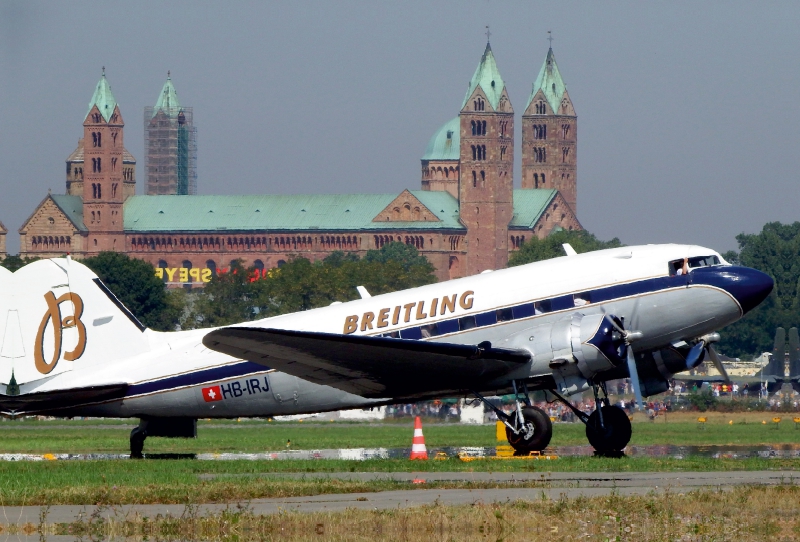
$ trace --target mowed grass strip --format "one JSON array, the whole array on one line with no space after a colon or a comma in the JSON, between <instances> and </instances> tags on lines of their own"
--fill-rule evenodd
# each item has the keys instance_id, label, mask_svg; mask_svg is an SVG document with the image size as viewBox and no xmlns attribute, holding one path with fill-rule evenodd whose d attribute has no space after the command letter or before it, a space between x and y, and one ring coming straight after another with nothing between
<instances>
[{"instance_id":1,"label":"mowed grass strip","mask_svg":"<svg viewBox=\"0 0 800 542\"><path fill-rule=\"evenodd\" d=\"M526 501L458 506L435 505L387 510L347 510L343 512L285 513L262 516L234 507L224 513L202 516L189 509L179 518L162 516L151 518L133 515L65 524L31 526L30 531L46 535L61 535L98 540L124 539L143 540L346 540L350 541L403 540L411 542L437 540L483 541L488 540L520 541L527 540L570 541L579 539L655 541L670 540L734 540L738 541L795 540L800 536L800 489L796 486L777 487L740 487L727 491L699 490L686 493L623 497L616 495L605 497Z\"/></svg>"},{"instance_id":2,"label":"mowed grass strip","mask_svg":"<svg viewBox=\"0 0 800 542\"><path fill-rule=\"evenodd\" d=\"M291 441L291 449L370 448L395 448L410 447L414 422L383 424L256 422L228 423L200 420L198 424L198 439L147 438L145 445L145 453L184 453L263 452L287 449L287 441ZM729 445L800 444L800 430L796 429L792 414L776 414L783 419L777 426L772 421L772 413L709 414L709 421L701 427L695 414L671 414L654 422L641 421L644 417L639 415L634 419L632 445ZM40 427L29 421L15 429L15 421L1 422L3 429L0 433L0 453L128 453L130 427L122 426L118 429L112 426L97 429L76 424L73 429L69 420L62 420L57 427L48 427L44 421ZM426 423L423 427L427 447L460 446L493 446L497 444L494 425L477 426L456 424ZM552 446L587 445L584 425L580 423L558 423L554 425Z\"/></svg>"},{"instance_id":3,"label":"mowed grass strip","mask_svg":"<svg viewBox=\"0 0 800 542\"><path fill-rule=\"evenodd\" d=\"M86 504L190 504L220 502L243 502L258 498L281 497L418 488L540 487L539 482L507 483L437 482L421 485L384 480L367 482L329 479L314 474L334 472L383 472L486 471L539 472L545 475L550 472L721 471L744 470L787 470L800 468L800 461L791 459L691 459L570 457L552 461L510 460L489 460L468 462L452 459L442 461L370 460L359 462L340 460L232 461L159 460L40 461L0 462L0 505ZM302 479L286 479L269 474L283 472L305 473ZM200 474L218 474L219 478L201 479Z\"/></svg>"}]
</instances>

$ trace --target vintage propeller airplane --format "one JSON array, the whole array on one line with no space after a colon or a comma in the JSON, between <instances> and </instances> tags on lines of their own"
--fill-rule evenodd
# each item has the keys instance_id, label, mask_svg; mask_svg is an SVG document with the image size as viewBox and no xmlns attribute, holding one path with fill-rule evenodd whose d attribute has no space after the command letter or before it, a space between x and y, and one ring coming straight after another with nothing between
<instances>
[{"instance_id":1,"label":"vintage propeller airplane","mask_svg":"<svg viewBox=\"0 0 800 542\"><path fill-rule=\"evenodd\" d=\"M687 245L647 245L578 254L565 244L568 256L372 297L361 288L362 299L222 328L163 333L146 329L87 267L67 257L38 261L0 277L0 331L0 410L7 415L105 416L141 418L131 435L131 455L140 457L146 436L195 436L197 418L223 418L316 412L472 394L494 409L484 396L513 392L518 400L511 415L495 409L513 447L522 452L545 449L553 433L549 416L528 401L531 390L545 390L572 409L585 424L588 440L598 451L621 451L631 439L631 425L623 410L609 404L605 382L630 376L638 399L668 390L668 378L689 368L717 337L715 332L757 306L773 289L773 279L757 270L729 265L714 250ZM598 408L589 416L573 407L568 396L592 390Z\"/></svg>"}]
</instances>

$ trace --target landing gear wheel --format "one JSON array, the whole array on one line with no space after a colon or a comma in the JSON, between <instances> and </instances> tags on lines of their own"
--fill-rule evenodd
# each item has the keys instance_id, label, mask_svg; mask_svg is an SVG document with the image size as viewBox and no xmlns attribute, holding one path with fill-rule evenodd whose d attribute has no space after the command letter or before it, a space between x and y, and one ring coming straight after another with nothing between
<instances>
[{"instance_id":1,"label":"landing gear wheel","mask_svg":"<svg viewBox=\"0 0 800 542\"><path fill-rule=\"evenodd\" d=\"M136 426L131 432L130 437L130 458L143 458L143 448L147 433L146 429L140 426Z\"/></svg>"},{"instance_id":2,"label":"landing gear wheel","mask_svg":"<svg viewBox=\"0 0 800 542\"><path fill-rule=\"evenodd\" d=\"M600 426L600 415L596 409L590 416L586 424L586 434L590 444L600 453L620 452L625 448L631 439L632 429L630 421L624 410L616 406L602 406L603 427Z\"/></svg>"},{"instance_id":3,"label":"landing gear wheel","mask_svg":"<svg viewBox=\"0 0 800 542\"><path fill-rule=\"evenodd\" d=\"M548 445L552 437L552 424L549 417L542 409L535 407L522 407L522 414L524 419L523 430L516 435L510 428L506 427L506 433L509 444L518 452L526 453L532 451L543 451ZM513 416L512 426L516 424L516 412Z\"/></svg>"}]
</instances>

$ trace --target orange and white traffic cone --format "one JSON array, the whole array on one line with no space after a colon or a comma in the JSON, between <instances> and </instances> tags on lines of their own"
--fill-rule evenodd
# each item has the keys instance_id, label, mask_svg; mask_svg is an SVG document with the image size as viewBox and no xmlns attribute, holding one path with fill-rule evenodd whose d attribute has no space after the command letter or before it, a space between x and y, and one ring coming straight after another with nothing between
<instances>
[{"instance_id":1,"label":"orange and white traffic cone","mask_svg":"<svg viewBox=\"0 0 800 542\"><path fill-rule=\"evenodd\" d=\"M420 459L428 460L428 456L423 434L421 420L419 416L416 416L415 422L414 433L410 458L411 460Z\"/></svg>"}]
</instances>

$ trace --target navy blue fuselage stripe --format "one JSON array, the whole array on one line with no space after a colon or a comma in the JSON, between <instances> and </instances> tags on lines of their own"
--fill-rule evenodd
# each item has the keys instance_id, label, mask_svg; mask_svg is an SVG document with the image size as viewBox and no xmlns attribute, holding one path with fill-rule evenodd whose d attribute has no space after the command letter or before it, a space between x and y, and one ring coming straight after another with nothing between
<instances>
[{"instance_id":1,"label":"navy blue fuselage stripe","mask_svg":"<svg viewBox=\"0 0 800 542\"><path fill-rule=\"evenodd\" d=\"M155 380L134 384L128 387L126 397L134 396L163 391L183 387L214 382L230 378L235 378L269 370L267 367L248 361L225 365L177 375Z\"/></svg>"},{"instance_id":2,"label":"navy blue fuselage stripe","mask_svg":"<svg viewBox=\"0 0 800 542\"><path fill-rule=\"evenodd\" d=\"M419 339L438 336L496 324L497 323L526 318L539 314L544 314L557 311L581 308L575 302L575 298L580 298L592 304L602 303L643 294L685 287L689 284L690 275L667 276L614 285L536 301L451 319L399 330L399 336L404 339ZM377 336L397 336L398 331L382 334Z\"/></svg>"}]
</instances>

